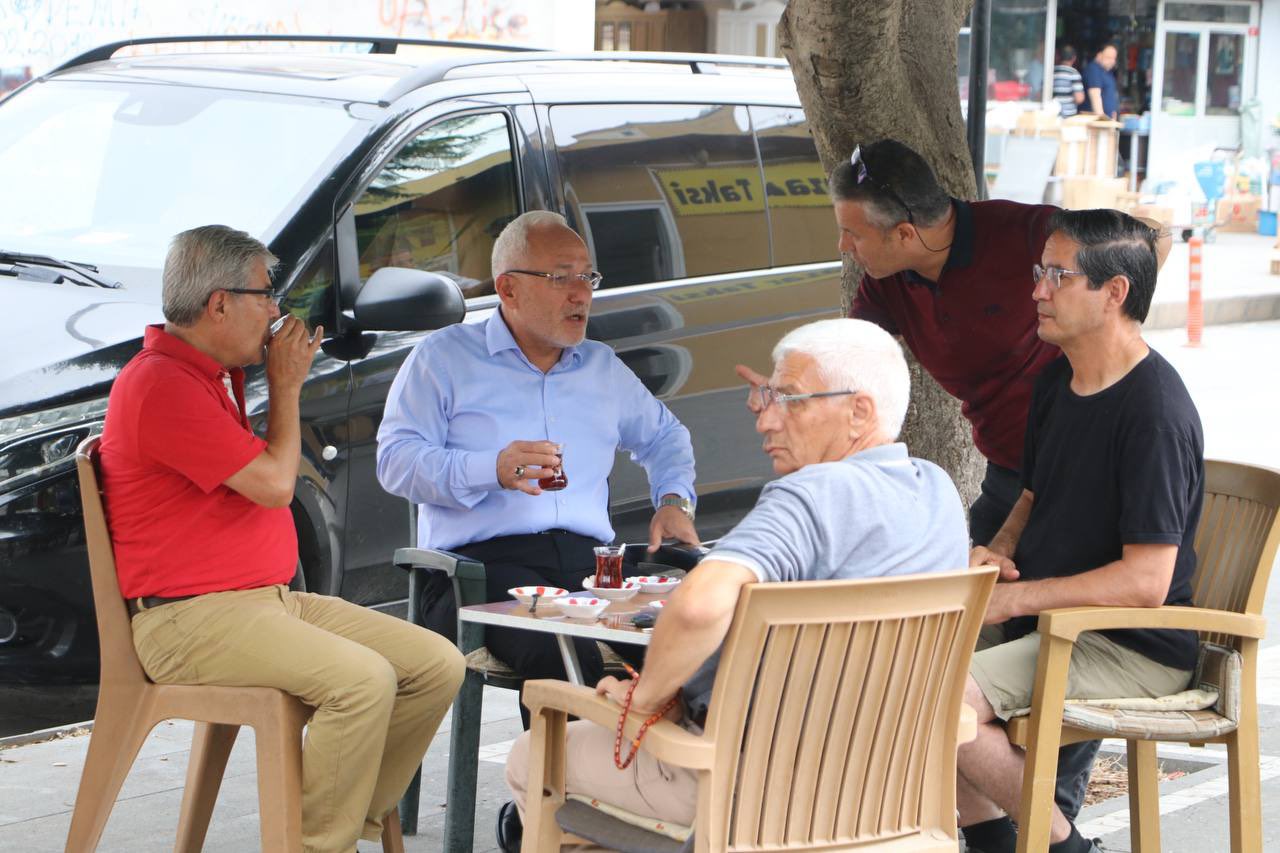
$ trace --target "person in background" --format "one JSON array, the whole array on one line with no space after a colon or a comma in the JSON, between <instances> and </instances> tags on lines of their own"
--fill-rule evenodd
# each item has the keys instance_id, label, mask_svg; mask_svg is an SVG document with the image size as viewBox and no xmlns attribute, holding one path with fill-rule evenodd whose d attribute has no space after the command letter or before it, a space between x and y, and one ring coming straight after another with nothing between
<instances>
[{"instance_id":1,"label":"person in background","mask_svg":"<svg viewBox=\"0 0 1280 853\"><path fill-rule=\"evenodd\" d=\"M1075 116L1085 99L1085 93L1082 76L1075 66L1077 56L1074 46L1064 44L1059 50L1057 63L1054 68L1052 94L1060 109L1060 115L1064 118Z\"/></svg>"},{"instance_id":2,"label":"person in background","mask_svg":"<svg viewBox=\"0 0 1280 853\"><path fill-rule=\"evenodd\" d=\"M1113 42L1107 42L1096 53L1093 60L1085 67L1083 74L1083 81L1088 97L1090 111L1097 115L1114 120L1118 113L1118 87L1114 72L1118 54L1118 48Z\"/></svg>"},{"instance_id":3,"label":"person in background","mask_svg":"<svg viewBox=\"0 0 1280 853\"><path fill-rule=\"evenodd\" d=\"M1033 101L1041 101L1043 97L1044 71L1044 48L1043 44L1037 44L1032 59L1028 65L1025 79L1028 86L1028 98Z\"/></svg>"}]
</instances>

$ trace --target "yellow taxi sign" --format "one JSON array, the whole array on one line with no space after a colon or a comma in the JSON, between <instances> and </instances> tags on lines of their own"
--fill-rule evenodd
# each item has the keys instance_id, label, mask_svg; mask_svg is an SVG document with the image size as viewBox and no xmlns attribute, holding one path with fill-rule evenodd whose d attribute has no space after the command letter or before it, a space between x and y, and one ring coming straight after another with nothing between
<instances>
[{"instance_id":1,"label":"yellow taxi sign","mask_svg":"<svg viewBox=\"0 0 1280 853\"><path fill-rule=\"evenodd\" d=\"M826 179L817 160L773 165L766 170L766 183L762 193L759 169L750 166L651 170L655 180L662 189L672 211L679 215L701 215L758 212L764 210L764 197L775 207L818 207L830 205Z\"/></svg>"}]
</instances>

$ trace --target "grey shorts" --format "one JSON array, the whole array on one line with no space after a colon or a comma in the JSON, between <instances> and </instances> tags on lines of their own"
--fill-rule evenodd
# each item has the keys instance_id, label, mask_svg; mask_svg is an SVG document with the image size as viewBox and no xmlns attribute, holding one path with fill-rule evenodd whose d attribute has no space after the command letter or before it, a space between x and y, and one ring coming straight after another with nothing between
<instances>
[{"instance_id":1,"label":"grey shorts","mask_svg":"<svg viewBox=\"0 0 1280 853\"><path fill-rule=\"evenodd\" d=\"M1165 666L1140 653L1112 641L1097 632L1088 631L1080 634L1074 647L1068 672L1066 699L1100 699L1159 697L1186 690L1192 671ZM1025 712L1030 707L1041 637L1037 631L1005 643L1002 626L996 625L983 628L971 665L970 673L1000 719L1005 720Z\"/></svg>"}]
</instances>

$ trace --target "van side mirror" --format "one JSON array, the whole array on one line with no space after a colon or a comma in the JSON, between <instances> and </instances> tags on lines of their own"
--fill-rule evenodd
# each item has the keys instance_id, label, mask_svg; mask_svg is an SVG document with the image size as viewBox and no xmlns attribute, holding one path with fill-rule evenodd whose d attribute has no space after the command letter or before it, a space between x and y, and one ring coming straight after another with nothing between
<instances>
[{"instance_id":1,"label":"van side mirror","mask_svg":"<svg viewBox=\"0 0 1280 853\"><path fill-rule=\"evenodd\" d=\"M359 291L354 306L354 316L361 329L375 331L429 331L460 322L466 313L464 297L454 281L438 273L405 268L384 267L374 272Z\"/></svg>"}]
</instances>

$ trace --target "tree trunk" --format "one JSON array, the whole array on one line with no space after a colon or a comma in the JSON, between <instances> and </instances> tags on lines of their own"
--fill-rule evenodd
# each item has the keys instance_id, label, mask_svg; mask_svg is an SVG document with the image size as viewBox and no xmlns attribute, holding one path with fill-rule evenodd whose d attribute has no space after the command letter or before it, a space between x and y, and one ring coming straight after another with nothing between
<instances>
[{"instance_id":1,"label":"tree trunk","mask_svg":"<svg viewBox=\"0 0 1280 853\"><path fill-rule=\"evenodd\" d=\"M976 186L958 97L957 40L972 0L791 0L778 25L779 44L788 60L825 170L829 173L858 143L893 137L915 149L931 164L942 187L955 197L973 199ZM977 496L984 462L973 446L969 424L961 415L958 401L949 395L910 357L912 397L902 435L912 454L934 461L950 474L967 506ZM847 313L863 271L847 257L843 269L843 303Z\"/></svg>"}]
</instances>

